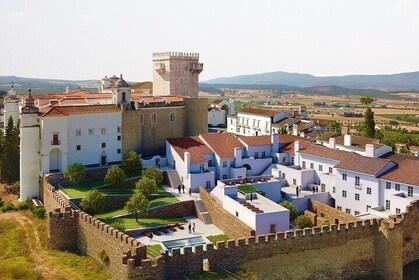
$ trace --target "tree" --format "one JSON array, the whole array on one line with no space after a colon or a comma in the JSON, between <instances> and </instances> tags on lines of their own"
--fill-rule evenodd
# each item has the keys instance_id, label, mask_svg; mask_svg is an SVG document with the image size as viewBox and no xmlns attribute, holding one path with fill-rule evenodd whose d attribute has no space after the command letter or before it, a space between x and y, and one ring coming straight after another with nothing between
<instances>
[{"instance_id":1,"label":"tree","mask_svg":"<svg viewBox=\"0 0 419 280\"><path fill-rule=\"evenodd\" d=\"M19 180L20 174L20 142L19 121L15 127L13 124L13 117L9 117L7 126L2 147L2 154L0 170L1 176L2 181L11 184Z\"/></svg>"},{"instance_id":2,"label":"tree","mask_svg":"<svg viewBox=\"0 0 419 280\"><path fill-rule=\"evenodd\" d=\"M64 178L65 178L70 181L74 184L76 184L82 181L86 176L86 169L84 165L80 163L72 163L68 165L67 166L64 171Z\"/></svg>"},{"instance_id":3,"label":"tree","mask_svg":"<svg viewBox=\"0 0 419 280\"><path fill-rule=\"evenodd\" d=\"M328 125L328 126L330 130L331 131L340 133L341 131L341 124L335 120L331 121Z\"/></svg>"},{"instance_id":4,"label":"tree","mask_svg":"<svg viewBox=\"0 0 419 280\"><path fill-rule=\"evenodd\" d=\"M363 96L360 98L360 102L366 106L369 106L373 101L373 99L371 97Z\"/></svg>"},{"instance_id":5,"label":"tree","mask_svg":"<svg viewBox=\"0 0 419 280\"><path fill-rule=\"evenodd\" d=\"M104 182L107 184L112 184L113 186L120 187L125 183L126 177L124 170L123 170L118 166L114 165L109 168L108 169L104 179Z\"/></svg>"},{"instance_id":6,"label":"tree","mask_svg":"<svg viewBox=\"0 0 419 280\"><path fill-rule=\"evenodd\" d=\"M290 211L290 221L294 221L297 218L298 214L298 207L294 204L288 201L284 201L280 203L280 205L286 208Z\"/></svg>"},{"instance_id":7,"label":"tree","mask_svg":"<svg viewBox=\"0 0 419 280\"><path fill-rule=\"evenodd\" d=\"M366 110L365 115L365 119L364 123L365 125L365 129L364 133L366 137L368 137L373 138L375 134L375 128L374 113L371 109L371 108L368 107Z\"/></svg>"},{"instance_id":8,"label":"tree","mask_svg":"<svg viewBox=\"0 0 419 280\"><path fill-rule=\"evenodd\" d=\"M144 177L138 181L135 186L135 189L136 191L142 193L147 199L153 192L154 194L157 190L158 185L156 183L154 179L146 178L148 177Z\"/></svg>"},{"instance_id":9,"label":"tree","mask_svg":"<svg viewBox=\"0 0 419 280\"><path fill-rule=\"evenodd\" d=\"M125 209L134 216L137 222L138 222L138 218L144 216L147 212L147 210L149 202L144 194L138 191L136 191L126 204Z\"/></svg>"},{"instance_id":10,"label":"tree","mask_svg":"<svg viewBox=\"0 0 419 280\"><path fill-rule=\"evenodd\" d=\"M313 227L313 223L311 219L307 216L306 215L302 215L298 217L297 217L295 221L297 228L303 229L304 228L309 228Z\"/></svg>"},{"instance_id":11,"label":"tree","mask_svg":"<svg viewBox=\"0 0 419 280\"><path fill-rule=\"evenodd\" d=\"M286 125L282 126L280 130L280 134L287 134L288 132L286 126L284 126Z\"/></svg>"},{"instance_id":12,"label":"tree","mask_svg":"<svg viewBox=\"0 0 419 280\"><path fill-rule=\"evenodd\" d=\"M150 167L143 171L143 177L147 178L152 179L156 182L157 185L160 185L161 184L163 180L163 176L162 171L158 169L155 167Z\"/></svg>"},{"instance_id":13,"label":"tree","mask_svg":"<svg viewBox=\"0 0 419 280\"><path fill-rule=\"evenodd\" d=\"M82 200L80 205L84 210L86 212L92 215L102 212L104 210L105 202L105 197L103 194L96 190L90 190L87 194Z\"/></svg>"},{"instance_id":14,"label":"tree","mask_svg":"<svg viewBox=\"0 0 419 280\"><path fill-rule=\"evenodd\" d=\"M137 154L135 151L131 151L125 155L122 164L122 169L126 172L137 171L138 169L141 176L142 167L141 156L142 155Z\"/></svg>"}]
</instances>

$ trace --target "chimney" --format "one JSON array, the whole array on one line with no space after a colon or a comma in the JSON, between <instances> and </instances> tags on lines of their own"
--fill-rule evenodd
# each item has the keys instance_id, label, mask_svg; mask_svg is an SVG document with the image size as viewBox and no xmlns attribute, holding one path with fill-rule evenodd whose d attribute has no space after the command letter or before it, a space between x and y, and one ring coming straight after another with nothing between
<instances>
[{"instance_id":1,"label":"chimney","mask_svg":"<svg viewBox=\"0 0 419 280\"><path fill-rule=\"evenodd\" d=\"M292 135L298 136L296 135L298 135L298 125L297 124L293 124L292 129Z\"/></svg>"},{"instance_id":2,"label":"chimney","mask_svg":"<svg viewBox=\"0 0 419 280\"><path fill-rule=\"evenodd\" d=\"M275 133L271 135L272 151L272 152L277 153L279 152L279 134Z\"/></svg>"},{"instance_id":3,"label":"chimney","mask_svg":"<svg viewBox=\"0 0 419 280\"><path fill-rule=\"evenodd\" d=\"M242 152L243 152L241 148L235 147L237 148L234 148L235 164L236 169L237 167L241 167L242 165Z\"/></svg>"},{"instance_id":4,"label":"chimney","mask_svg":"<svg viewBox=\"0 0 419 280\"><path fill-rule=\"evenodd\" d=\"M329 148L332 149L336 149L336 138L331 137L330 139L329 137Z\"/></svg>"},{"instance_id":5,"label":"chimney","mask_svg":"<svg viewBox=\"0 0 419 280\"><path fill-rule=\"evenodd\" d=\"M187 179L189 175L188 175L190 172L190 153L188 152L184 152L184 160L186 168L186 173Z\"/></svg>"},{"instance_id":6,"label":"chimney","mask_svg":"<svg viewBox=\"0 0 419 280\"><path fill-rule=\"evenodd\" d=\"M295 141L294 144L294 153L299 152L300 148L300 142L299 141Z\"/></svg>"},{"instance_id":7,"label":"chimney","mask_svg":"<svg viewBox=\"0 0 419 280\"><path fill-rule=\"evenodd\" d=\"M352 146L352 136L348 134L345 134L344 137L344 146Z\"/></svg>"},{"instance_id":8,"label":"chimney","mask_svg":"<svg viewBox=\"0 0 419 280\"><path fill-rule=\"evenodd\" d=\"M375 157L375 148L373 144L366 144L365 147L365 156L368 157Z\"/></svg>"},{"instance_id":9,"label":"chimney","mask_svg":"<svg viewBox=\"0 0 419 280\"><path fill-rule=\"evenodd\" d=\"M294 165L299 166L300 164L300 154L299 156L298 152L300 149L300 143L299 141L295 141L294 144L294 155L295 153L294 161Z\"/></svg>"}]
</instances>

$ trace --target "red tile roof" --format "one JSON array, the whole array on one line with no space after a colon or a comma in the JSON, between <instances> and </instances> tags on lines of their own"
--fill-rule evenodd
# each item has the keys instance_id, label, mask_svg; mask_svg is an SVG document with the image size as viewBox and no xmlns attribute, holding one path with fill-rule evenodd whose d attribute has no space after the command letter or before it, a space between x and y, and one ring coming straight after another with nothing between
<instances>
[{"instance_id":1,"label":"red tile roof","mask_svg":"<svg viewBox=\"0 0 419 280\"><path fill-rule=\"evenodd\" d=\"M409 185L419 186L419 174L418 176L419 168L419 161L407 159L405 159L399 163L397 167L396 167L390 171L385 173L384 175L380 176L380 179L386 180L403 183Z\"/></svg>"},{"instance_id":2,"label":"red tile roof","mask_svg":"<svg viewBox=\"0 0 419 280\"><path fill-rule=\"evenodd\" d=\"M238 139L234 134L230 133L206 133L199 136L214 152L218 157L223 158L234 158L234 148L238 147L243 148L245 147Z\"/></svg>"},{"instance_id":3,"label":"red tile roof","mask_svg":"<svg viewBox=\"0 0 419 280\"><path fill-rule=\"evenodd\" d=\"M241 142L248 146L254 146L267 145L271 145L271 136L269 135L266 135L262 136L240 136L239 139Z\"/></svg>"},{"instance_id":4,"label":"red tile roof","mask_svg":"<svg viewBox=\"0 0 419 280\"><path fill-rule=\"evenodd\" d=\"M197 136L192 137L172 138L167 139L168 143L173 147L178 155L184 160L184 152L190 152L190 163L204 163L208 161L204 156L204 154L213 154L212 150L206 146L204 142Z\"/></svg>"},{"instance_id":5,"label":"red tile roof","mask_svg":"<svg viewBox=\"0 0 419 280\"><path fill-rule=\"evenodd\" d=\"M213 101L212 100L211 104L218 104L224 101L223 99L217 99Z\"/></svg>"},{"instance_id":6,"label":"red tile roof","mask_svg":"<svg viewBox=\"0 0 419 280\"><path fill-rule=\"evenodd\" d=\"M362 156L355 153L352 153L351 155L345 158L338 163L335 167L336 168L356 172L372 175L376 175L377 174L390 163L395 163L390 160L379 158L375 158Z\"/></svg>"},{"instance_id":7,"label":"red tile roof","mask_svg":"<svg viewBox=\"0 0 419 280\"><path fill-rule=\"evenodd\" d=\"M44 116L42 117L49 116L65 116L83 114L97 114L104 113L121 112L121 109L114 105L85 105L83 106L54 106L41 116Z\"/></svg>"},{"instance_id":8,"label":"red tile roof","mask_svg":"<svg viewBox=\"0 0 419 280\"><path fill-rule=\"evenodd\" d=\"M353 154L350 152L344 151L330 148L318 145L312 144L313 145L308 145L304 148L300 148L300 153L323 158L332 159L338 161L344 160L344 159Z\"/></svg>"},{"instance_id":9,"label":"red tile roof","mask_svg":"<svg viewBox=\"0 0 419 280\"><path fill-rule=\"evenodd\" d=\"M281 111L266 109L257 108L249 107L244 107L239 110L239 113L242 113L256 115L260 115L264 116L273 117L283 112Z\"/></svg>"},{"instance_id":10,"label":"red tile roof","mask_svg":"<svg viewBox=\"0 0 419 280\"><path fill-rule=\"evenodd\" d=\"M312 144L309 140L309 139L298 136L296 136L288 134L280 134L279 137L280 151L283 152L294 153L294 142L299 140L300 144L300 149L302 149Z\"/></svg>"}]
</instances>

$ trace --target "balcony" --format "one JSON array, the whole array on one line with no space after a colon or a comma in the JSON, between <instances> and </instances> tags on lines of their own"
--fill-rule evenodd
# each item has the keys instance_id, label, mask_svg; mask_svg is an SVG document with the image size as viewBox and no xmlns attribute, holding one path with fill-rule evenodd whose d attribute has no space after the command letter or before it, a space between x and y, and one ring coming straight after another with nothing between
<instances>
[{"instance_id":1,"label":"balcony","mask_svg":"<svg viewBox=\"0 0 419 280\"><path fill-rule=\"evenodd\" d=\"M165 70L165 64L160 62L156 62L155 64L154 62L154 70L155 70L160 73L163 73Z\"/></svg>"},{"instance_id":2,"label":"balcony","mask_svg":"<svg viewBox=\"0 0 419 280\"><path fill-rule=\"evenodd\" d=\"M61 145L61 141L58 139L53 139L55 140L51 140L51 145L54 146Z\"/></svg>"},{"instance_id":3,"label":"balcony","mask_svg":"<svg viewBox=\"0 0 419 280\"><path fill-rule=\"evenodd\" d=\"M192 63L191 66L191 71L194 73L198 73L198 74L202 72L203 70L203 63Z\"/></svg>"}]
</instances>

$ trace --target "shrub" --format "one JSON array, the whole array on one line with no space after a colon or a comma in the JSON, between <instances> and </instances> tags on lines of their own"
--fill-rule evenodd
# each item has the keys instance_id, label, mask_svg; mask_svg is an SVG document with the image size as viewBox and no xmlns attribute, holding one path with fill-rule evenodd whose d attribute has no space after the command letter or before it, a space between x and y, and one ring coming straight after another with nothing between
<instances>
[{"instance_id":1,"label":"shrub","mask_svg":"<svg viewBox=\"0 0 419 280\"><path fill-rule=\"evenodd\" d=\"M286 208L290 211L290 221L293 221L297 218L298 214L298 207L292 203L288 201L284 201L280 203L280 205Z\"/></svg>"},{"instance_id":2,"label":"shrub","mask_svg":"<svg viewBox=\"0 0 419 280\"><path fill-rule=\"evenodd\" d=\"M303 229L304 228L309 228L313 227L313 223L311 219L307 216L306 215L302 215L298 217L297 217L295 221L297 228Z\"/></svg>"},{"instance_id":3,"label":"shrub","mask_svg":"<svg viewBox=\"0 0 419 280\"><path fill-rule=\"evenodd\" d=\"M125 209L134 216L136 221L138 222L138 218L145 215L147 213L147 209L149 204L149 202L144 194L138 191L136 191L126 204ZM154 181L150 180L151 181L154 183Z\"/></svg>"},{"instance_id":4,"label":"shrub","mask_svg":"<svg viewBox=\"0 0 419 280\"><path fill-rule=\"evenodd\" d=\"M102 250L99 254L99 258L100 258L103 265L105 266L109 266L110 262L109 256L107 254L105 250Z\"/></svg>"},{"instance_id":5,"label":"shrub","mask_svg":"<svg viewBox=\"0 0 419 280\"><path fill-rule=\"evenodd\" d=\"M43 207L37 207L39 208L35 208L33 212L34 216L40 219L44 219L46 215L46 209Z\"/></svg>"},{"instance_id":6,"label":"shrub","mask_svg":"<svg viewBox=\"0 0 419 280\"><path fill-rule=\"evenodd\" d=\"M33 202L31 198L29 198L25 201L29 209L33 212L34 208Z\"/></svg>"},{"instance_id":7,"label":"shrub","mask_svg":"<svg viewBox=\"0 0 419 280\"><path fill-rule=\"evenodd\" d=\"M139 170L141 175L142 168L141 155L137 154L135 151L131 151L125 155L122 164L122 168L125 172L129 172Z\"/></svg>"},{"instance_id":8,"label":"shrub","mask_svg":"<svg viewBox=\"0 0 419 280\"><path fill-rule=\"evenodd\" d=\"M1 208L1 210L2 212L6 212L15 210L15 206L14 205L12 202L6 202Z\"/></svg>"},{"instance_id":9,"label":"shrub","mask_svg":"<svg viewBox=\"0 0 419 280\"><path fill-rule=\"evenodd\" d=\"M138 181L135 186L135 190L141 193L147 198L153 193L155 193L157 190L157 186L156 182L152 179L145 177L144 177Z\"/></svg>"},{"instance_id":10,"label":"shrub","mask_svg":"<svg viewBox=\"0 0 419 280\"><path fill-rule=\"evenodd\" d=\"M15 195L19 195L20 193L20 181L16 181L12 186L12 188L10 190L11 193Z\"/></svg>"},{"instance_id":11,"label":"shrub","mask_svg":"<svg viewBox=\"0 0 419 280\"><path fill-rule=\"evenodd\" d=\"M115 165L108 168L108 169L104 179L104 182L107 184L111 184L114 186L118 187L122 186L125 182L126 178L124 170L123 170L119 167Z\"/></svg>"},{"instance_id":12,"label":"shrub","mask_svg":"<svg viewBox=\"0 0 419 280\"><path fill-rule=\"evenodd\" d=\"M163 175L162 171L158 169L155 167L150 167L145 170L144 170L143 174L143 178L147 178L151 179L155 181L157 185L160 185L162 183L163 179Z\"/></svg>"},{"instance_id":13,"label":"shrub","mask_svg":"<svg viewBox=\"0 0 419 280\"><path fill-rule=\"evenodd\" d=\"M21 210L25 210L29 209L29 207L26 201L21 201L23 202L19 202L17 206L17 209Z\"/></svg>"},{"instance_id":14,"label":"shrub","mask_svg":"<svg viewBox=\"0 0 419 280\"><path fill-rule=\"evenodd\" d=\"M105 197L103 194L96 190L92 190L87 193L87 194L82 200L80 205L84 210L86 212L92 215L102 212L104 210L105 202Z\"/></svg>"},{"instance_id":15,"label":"shrub","mask_svg":"<svg viewBox=\"0 0 419 280\"><path fill-rule=\"evenodd\" d=\"M123 222L119 220L117 220L113 222L109 225L120 231L125 231L126 229L126 228Z\"/></svg>"},{"instance_id":16,"label":"shrub","mask_svg":"<svg viewBox=\"0 0 419 280\"><path fill-rule=\"evenodd\" d=\"M74 163L67 165L67 166L64 171L64 178L65 178L70 181L74 184L76 184L82 181L86 176L86 169L84 165L80 163Z\"/></svg>"}]
</instances>

